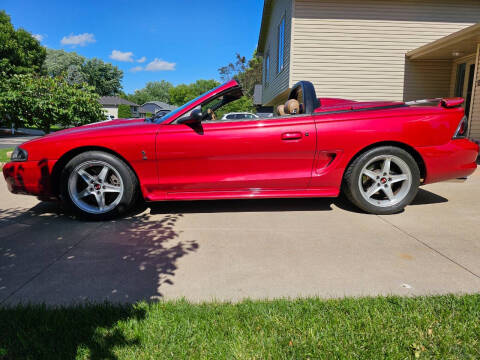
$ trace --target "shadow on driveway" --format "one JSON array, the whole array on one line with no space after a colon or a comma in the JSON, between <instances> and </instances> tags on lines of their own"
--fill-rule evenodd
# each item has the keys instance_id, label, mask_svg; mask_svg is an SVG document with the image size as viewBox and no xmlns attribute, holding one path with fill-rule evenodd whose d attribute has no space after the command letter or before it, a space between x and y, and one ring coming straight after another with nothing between
<instances>
[{"instance_id":1,"label":"shadow on driveway","mask_svg":"<svg viewBox=\"0 0 480 360\"><path fill-rule=\"evenodd\" d=\"M113 302L129 303L141 300L150 300L162 297L161 288L164 284L173 284L178 259L197 250L199 246L195 240L179 240L179 233L174 227L183 214L168 214L154 218L146 212L129 218L105 222L87 222L77 220L63 214L56 203L41 203L30 210L18 209L0 209L0 304L15 304L21 302L56 304L81 303L85 301L101 302L107 300Z\"/></svg>"},{"instance_id":2,"label":"shadow on driveway","mask_svg":"<svg viewBox=\"0 0 480 360\"><path fill-rule=\"evenodd\" d=\"M211 213L234 212L284 212L313 211L330 211L334 205L346 211L358 213L365 213L357 208L347 199L342 195L337 198L300 198L278 199L254 199L232 200L183 201L162 202L147 204L150 208L151 214L161 214L180 213L184 214L193 213ZM448 199L426 190L420 188L416 197L410 205L424 205L448 202Z\"/></svg>"}]
</instances>

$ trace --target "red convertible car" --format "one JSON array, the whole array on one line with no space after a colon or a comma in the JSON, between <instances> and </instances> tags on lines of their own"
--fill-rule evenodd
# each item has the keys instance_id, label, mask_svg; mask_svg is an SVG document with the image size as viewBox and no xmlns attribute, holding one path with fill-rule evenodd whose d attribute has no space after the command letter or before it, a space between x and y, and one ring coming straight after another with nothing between
<instances>
[{"instance_id":1,"label":"red convertible car","mask_svg":"<svg viewBox=\"0 0 480 360\"><path fill-rule=\"evenodd\" d=\"M475 171L479 147L467 139L467 121L462 107L463 99L440 99L422 102L358 102L342 99L318 98L311 82L302 81L295 85L286 104L278 107L279 116L271 118L218 120L215 111L242 96L240 85L233 80L208 92L160 118L108 121L60 131L26 143L15 149L11 162L2 169L11 192L36 195L43 199L59 198L81 215L95 219L104 219L125 213L140 196L149 201L305 197L337 197L342 190L359 209L376 214L389 214L399 212L415 198L419 185L468 176Z\"/></svg>"}]
</instances>

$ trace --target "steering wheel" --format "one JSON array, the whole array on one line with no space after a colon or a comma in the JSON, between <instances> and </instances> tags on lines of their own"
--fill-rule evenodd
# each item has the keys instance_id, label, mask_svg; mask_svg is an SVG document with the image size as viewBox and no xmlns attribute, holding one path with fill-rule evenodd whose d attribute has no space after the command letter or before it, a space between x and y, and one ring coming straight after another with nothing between
<instances>
[{"instance_id":1,"label":"steering wheel","mask_svg":"<svg viewBox=\"0 0 480 360\"><path fill-rule=\"evenodd\" d=\"M210 117L210 118L212 121L216 121L217 120L216 116L214 112L211 108L208 108L207 112Z\"/></svg>"}]
</instances>

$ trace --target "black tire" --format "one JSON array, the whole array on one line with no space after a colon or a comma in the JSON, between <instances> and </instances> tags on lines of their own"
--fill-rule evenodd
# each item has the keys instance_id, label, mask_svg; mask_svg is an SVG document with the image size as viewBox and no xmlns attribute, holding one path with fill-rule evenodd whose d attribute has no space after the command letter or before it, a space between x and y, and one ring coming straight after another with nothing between
<instances>
[{"instance_id":1,"label":"black tire","mask_svg":"<svg viewBox=\"0 0 480 360\"><path fill-rule=\"evenodd\" d=\"M76 214L80 217L89 220L106 220L121 216L131 209L139 198L139 189L137 177L130 167L122 160L112 154L100 151L87 151L76 156L68 162L62 171L60 182L60 194L66 208ZM106 164L110 169L110 176L114 176L123 188L122 194L117 194L116 200L110 204L115 207L108 211L101 213L93 213L81 208L73 199L69 190L69 182L73 171L87 162L94 164L99 163ZM94 204L96 200L95 196L88 198L89 194L86 199ZM122 179L118 181L117 175Z\"/></svg>"},{"instance_id":2,"label":"black tire","mask_svg":"<svg viewBox=\"0 0 480 360\"><path fill-rule=\"evenodd\" d=\"M358 156L349 166L345 172L343 180L342 190L346 197L356 206L365 212L380 215L394 214L400 212L413 201L417 193L420 182L420 170L414 158L406 151L400 148L392 146L381 146L367 151ZM407 166L410 172L411 179L409 179L410 185L403 186L401 181L396 185L390 184L382 185L384 180L388 183L390 175L385 176L378 170L374 170L378 180L374 179L362 174L364 167L382 156L398 158L404 161L396 161ZM390 185L393 190L395 185L398 195L397 204L392 201L393 205L388 205L390 198L387 197L387 193L383 191L382 186L386 188ZM370 199L371 202L367 201L366 189L362 194L360 180L368 188L372 187L375 191L374 185L379 187L375 197ZM370 203L386 203L381 206ZM394 162L394 167L401 170ZM375 166L374 162L371 166Z\"/></svg>"}]
</instances>

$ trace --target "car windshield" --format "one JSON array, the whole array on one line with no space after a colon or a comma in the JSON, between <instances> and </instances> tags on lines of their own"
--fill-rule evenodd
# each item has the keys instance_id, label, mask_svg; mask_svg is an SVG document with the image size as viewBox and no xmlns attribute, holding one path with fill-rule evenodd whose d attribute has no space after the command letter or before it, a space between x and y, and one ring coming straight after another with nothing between
<instances>
[{"instance_id":1,"label":"car windshield","mask_svg":"<svg viewBox=\"0 0 480 360\"><path fill-rule=\"evenodd\" d=\"M155 123L162 123L171 118L182 112L189 106L201 98L210 93L215 91L222 86L224 85L222 84L215 88L210 90L205 93L202 94L196 98L190 101L178 108L168 113L162 117L158 119L155 120Z\"/></svg>"}]
</instances>

